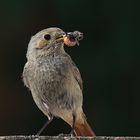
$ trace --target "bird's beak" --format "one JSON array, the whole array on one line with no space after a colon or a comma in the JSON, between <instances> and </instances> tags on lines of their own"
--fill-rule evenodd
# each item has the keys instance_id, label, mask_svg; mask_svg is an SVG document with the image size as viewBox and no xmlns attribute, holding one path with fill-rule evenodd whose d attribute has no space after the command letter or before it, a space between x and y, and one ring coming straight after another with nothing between
<instances>
[{"instance_id":1,"label":"bird's beak","mask_svg":"<svg viewBox=\"0 0 140 140\"><path fill-rule=\"evenodd\" d=\"M59 43L64 42L64 37L67 35L64 33L61 34L56 37L56 42Z\"/></svg>"}]
</instances>

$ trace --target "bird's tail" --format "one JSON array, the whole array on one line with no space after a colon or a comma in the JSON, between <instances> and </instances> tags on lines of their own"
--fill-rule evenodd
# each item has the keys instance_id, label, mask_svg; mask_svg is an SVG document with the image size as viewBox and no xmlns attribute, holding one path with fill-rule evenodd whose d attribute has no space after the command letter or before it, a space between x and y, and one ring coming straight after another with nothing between
<instances>
[{"instance_id":1,"label":"bird's tail","mask_svg":"<svg viewBox=\"0 0 140 140\"><path fill-rule=\"evenodd\" d=\"M77 136L96 136L94 132L88 123L85 117L84 118L84 123L80 124L81 123L75 123L75 125L74 129Z\"/></svg>"}]
</instances>

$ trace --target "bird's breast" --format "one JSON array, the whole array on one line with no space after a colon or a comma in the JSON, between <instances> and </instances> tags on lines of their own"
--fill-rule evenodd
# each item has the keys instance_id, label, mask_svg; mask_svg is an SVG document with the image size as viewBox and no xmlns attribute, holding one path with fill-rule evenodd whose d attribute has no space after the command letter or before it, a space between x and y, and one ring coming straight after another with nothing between
<instances>
[{"instance_id":1,"label":"bird's breast","mask_svg":"<svg viewBox=\"0 0 140 140\"><path fill-rule=\"evenodd\" d=\"M61 80L67 76L68 76L68 70L69 70L68 66L68 62L62 58L60 57L53 57L49 58L38 61L37 66L36 73L35 75L41 76L41 77L46 79L47 81L60 80Z\"/></svg>"}]
</instances>

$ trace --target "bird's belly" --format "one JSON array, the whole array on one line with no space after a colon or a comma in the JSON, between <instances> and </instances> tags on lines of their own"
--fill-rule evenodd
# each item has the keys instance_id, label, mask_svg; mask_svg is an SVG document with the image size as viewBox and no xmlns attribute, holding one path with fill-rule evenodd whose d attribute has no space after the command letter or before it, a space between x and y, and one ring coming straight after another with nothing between
<instances>
[{"instance_id":1,"label":"bird's belly","mask_svg":"<svg viewBox=\"0 0 140 140\"><path fill-rule=\"evenodd\" d=\"M50 112L55 116L61 117L62 116L71 116L72 112L78 108L82 108L82 94L79 85L77 85L77 81L76 83L72 77L71 79L71 73L69 76L69 73L62 73L61 70L57 69L57 71L53 69L52 68L50 72L50 69L45 68L40 70L40 69L36 71L34 79L32 81L33 86L30 86L34 88L31 89L33 98L38 107L42 110L44 114L48 114L48 112Z\"/></svg>"}]
</instances>

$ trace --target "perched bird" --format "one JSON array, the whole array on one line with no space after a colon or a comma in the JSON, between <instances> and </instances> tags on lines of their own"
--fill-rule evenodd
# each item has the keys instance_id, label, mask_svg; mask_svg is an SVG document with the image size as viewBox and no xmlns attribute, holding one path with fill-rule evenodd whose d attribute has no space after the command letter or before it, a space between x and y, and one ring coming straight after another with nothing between
<instances>
[{"instance_id":1,"label":"perched bird","mask_svg":"<svg viewBox=\"0 0 140 140\"><path fill-rule=\"evenodd\" d=\"M65 52L64 47L64 38L67 37L66 33L59 28L53 27L52 28L48 28L41 31L34 35L31 39L28 46L27 55L27 62L24 67L23 74L23 79L24 83L30 90L32 94L34 100L39 109L48 117L48 121L38 133L39 136L43 130L53 119L53 117L58 117L62 119L72 127L72 131L78 136L95 136L95 134L87 122L85 115L82 108L83 101L82 88L83 90L82 79L80 73L77 67L74 63L69 55Z\"/></svg>"}]
</instances>

